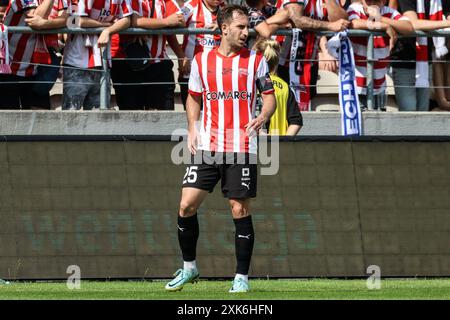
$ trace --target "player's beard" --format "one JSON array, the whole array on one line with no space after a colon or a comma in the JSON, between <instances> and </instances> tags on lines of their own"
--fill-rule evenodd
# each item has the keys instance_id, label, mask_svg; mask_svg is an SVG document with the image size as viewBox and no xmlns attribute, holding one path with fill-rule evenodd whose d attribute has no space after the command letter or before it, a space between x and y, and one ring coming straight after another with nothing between
<instances>
[{"instance_id":1,"label":"player's beard","mask_svg":"<svg viewBox=\"0 0 450 320\"><path fill-rule=\"evenodd\" d=\"M240 37L236 40L230 41L230 47L232 47L234 52L235 51L237 52L239 51L244 47L247 39L247 37Z\"/></svg>"}]
</instances>

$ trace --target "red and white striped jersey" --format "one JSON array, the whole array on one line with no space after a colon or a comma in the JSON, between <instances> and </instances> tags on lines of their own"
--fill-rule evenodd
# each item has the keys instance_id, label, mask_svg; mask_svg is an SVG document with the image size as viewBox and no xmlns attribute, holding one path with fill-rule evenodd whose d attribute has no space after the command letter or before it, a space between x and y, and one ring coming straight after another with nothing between
<instances>
[{"instance_id":1,"label":"red and white striped jersey","mask_svg":"<svg viewBox=\"0 0 450 320\"><path fill-rule=\"evenodd\" d=\"M9 33L9 57L12 74L24 77L30 77L36 74L37 70L34 64L41 63L47 64L51 63L50 56L47 49L42 35L32 34L18 34ZM42 0L33 0L29 1L12 1L5 12L4 24L8 26L27 26L25 20L27 11L38 7L42 2Z\"/></svg>"},{"instance_id":2,"label":"red and white striped jersey","mask_svg":"<svg viewBox=\"0 0 450 320\"><path fill-rule=\"evenodd\" d=\"M97 44L98 35L69 35L67 43L64 52L64 63L73 66L83 68L92 68L102 66L102 59L101 52ZM71 15L78 16L84 16L102 22L113 22L118 19L132 15L131 0L78 0L76 7L76 11Z\"/></svg>"},{"instance_id":3,"label":"red and white striped jersey","mask_svg":"<svg viewBox=\"0 0 450 320\"><path fill-rule=\"evenodd\" d=\"M389 44L389 37L376 36L374 39L374 59L376 60L374 64L374 94L378 94L384 91L386 86L386 75L388 70L390 53ZM365 95L367 92L366 73L367 75L367 51L368 37L351 37L356 65L356 74L358 93ZM347 10L350 21L358 19L368 20L368 16L365 13L362 4L358 3L355 3L350 5ZM408 18L403 16L397 11L389 7L385 6L380 11L381 15L386 18L396 20L409 20Z\"/></svg>"},{"instance_id":4,"label":"red and white striped jersey","mask_svg":"<svg viewBox=\"0 0 450 320\"><path fill-rule=\"evenodd\" d=\"M204 28L217 22L217 12L211 12L205 5L202 0L190 0L184 4L181 10L186 22L186 27L194 29ZM213 35L196 34L184 35L183 48L186 58L192 59L197 53L206 49L212 49L219 46L221 37L219 34Z\"/></svg>"},{"instance_id":5,"label":"red and white striped jersey","mask_svg":"<svg viewBox=\"0 0 450 320\"><path fill-rule=\"evenodd\" d=\"M142 17L151 18L157 18L162 19L167 17L175 13L180 12L180 8L175 0L156 0L154 13L152 17L151 17L152 1L148 0L132 0L132 4L134 13ZM167 35L153 35L148 38L147 44L149 48L150 57L153 58L152 62L157 63L161 61L160 59L164 59L168 58L166 53L166 49Z\"/></svg>"},{"instance_id":6,"label":"red and white striped jersey","mask_svg":"<svg viewBox=\"0 0 450 320\"><path fill-rule=\"evenodd\" d=\"M255 115L256 90L258 85L258 89L261 93L268 94L274 92L267 63L262 54L243 48L237 53L228 57L221 55L217 49L206 50L196 54L192 62L189 84L189 91L190 95L203 95L203 108L198 145L199 150L222 152L249 153L257 154L257 140L255 135L249 137L244 127Z\"/></svg>"}]
</instances>

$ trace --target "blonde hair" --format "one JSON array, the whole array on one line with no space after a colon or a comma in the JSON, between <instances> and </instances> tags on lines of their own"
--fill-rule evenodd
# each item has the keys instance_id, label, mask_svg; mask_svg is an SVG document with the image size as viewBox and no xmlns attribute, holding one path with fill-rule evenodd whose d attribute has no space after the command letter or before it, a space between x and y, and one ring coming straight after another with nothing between
<instances>
[{"instance_id":1,"label":"blonde hair","mask_svg":"<svg viewBox=\"0 0 450 320\"><path fill-rule=\"evenodd\" d=\"M267 61L269 67L270 73L275 74L279 63L280 47L279 43L275 40L269 39L262 39L257 42L255 46L257 51L261 52Z\"/></svg>"}]
</instances>

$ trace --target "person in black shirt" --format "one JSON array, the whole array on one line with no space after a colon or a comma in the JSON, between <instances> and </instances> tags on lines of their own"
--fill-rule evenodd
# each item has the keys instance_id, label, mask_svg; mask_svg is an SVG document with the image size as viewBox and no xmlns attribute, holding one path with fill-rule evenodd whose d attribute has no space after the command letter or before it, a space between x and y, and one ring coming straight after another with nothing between
<instances>
[{"instance_id":1,"label":"person in black shirt","mask_svg":"<svg viewBox=\"0 0 450 320\"><path fill-rule=\"evenodd\" d=\"M428 111L429 107L430 92L430 88L417 88L416 85L416 38L404 38L398 40L391 56L393 71L393 77L395 89L396 100L400 111ZM398 7L398 11L410 19L415 30L430 31L438 29L450 27L450 20L436 21L418 19L417 10L417 0L397 0ZM428 56L430 61L433 55L434 47L432 38L429 38L428 45ZM424 1L425 5L425 13L428 19L430 10L430 1Z\"/></svg>"}]
</instances>

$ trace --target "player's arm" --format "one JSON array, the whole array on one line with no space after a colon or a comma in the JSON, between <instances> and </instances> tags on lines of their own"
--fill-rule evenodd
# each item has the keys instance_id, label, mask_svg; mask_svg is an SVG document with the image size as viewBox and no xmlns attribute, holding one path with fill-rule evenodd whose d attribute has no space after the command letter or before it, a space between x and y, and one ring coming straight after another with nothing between
<instances>
[{"instance_id":1,"label":"player's arm","mask_svg":"<svg viewBox=\"0 0 450 320\"><path fill-rule=\"evenodd\" d=\"M186 109L188 124L188 148L191 154L196 154L197 148L197 138L198 134L196 124L200 120L201 99L201 95L198 95L189 93L186 103Z\"/></svg>"},{"instance_id":2,"label":"player's arm","mask_svg":"<svg viewBox=\"0 0 450 320\"><path fill-rule=\"evenodd\" d=\"M296 102L294 94L290 88L289 91L287 105L287 117L288 127L286 132L286 136L287 135L293 136L298 134L303 125L303 119L298 106L297 102Z\"/></svg>"},{"instance_id":3,"label":"player's arm","mask_svg":"<svg viewBox=\"0 0 450 320\"><path fill-rule=\"evenodd\" d=\"M261 95L263 102L262 108L259 116L249 122L245 127L248 135L254 134L254 132L258 132L261 128L272 116L275 111L276 107L276 102L273 85L269 73L269 69L266 60L263 58L259 64L256 74L256 85Z\"/></svg>"},{"instance_id":4,"label":"player's arm","mask_svg":"<svg viewBox=\"0 0 450 320\"><path fill-rule=\"evenodd\" d=\"M245 126L246 130L249 135L253 132L258 132L262 127L272 116L276 109L276 100L275 96L273 92L269 93L262 93L261 96L263 101L263 105L260 113L258 117L252 120Z\"/></svg>"},{"instance_id":5,"label":"player's arm","mask_svg":"<svg viewBox=\"0 0 450 320\"><path fill-rule=\"evenodd\" d=\"M304 4L288 3L285 7L288 11L290 20L294 23L295 27L306 30L327 30L335 32L339 32L345 30L349 26L349 21L345 19L341 19L332 22L328 21L322 21L313 19L304 15Z\"/></svg>"},{"instance_id":6,"label":"player's arm","mask_svg":"<svg viewBox=\"0 0 450 320\"><path fill-rule=\"evenodd\" d=\"M193 58L189 79L188 90L189 94L187 98L186 105L186 110L188 125L188 148L191 154L196 154L197 146L197 136L198 134L196 124L200 120L201 101L202 95L204 90L201 79L198 65L196 57Z\"/></svg>"}]
</instances>

